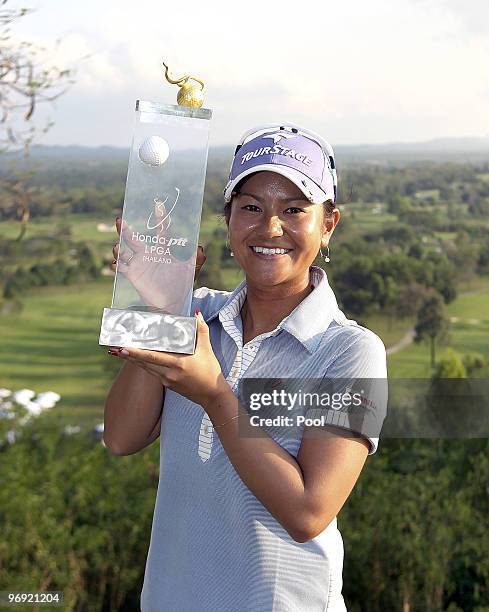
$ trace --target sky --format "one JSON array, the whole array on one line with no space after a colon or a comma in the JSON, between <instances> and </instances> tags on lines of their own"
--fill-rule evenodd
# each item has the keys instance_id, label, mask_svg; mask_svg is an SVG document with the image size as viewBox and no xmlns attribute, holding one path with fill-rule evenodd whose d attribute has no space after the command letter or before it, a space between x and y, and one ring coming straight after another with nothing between
<instances>
[{"instance_id":1,"label":"sky","mask_svg":"<svg viewBox=\"0 0 489 612\"><path fill-rule=\"evenodd\" d=\"M32 7L36 10L13 25L12 36L17 40L28 40L44 47L46 61L77 69L75 85L54 103L38 108L39 121L48 114L56 123L39 141L44 144L129 147L134 124L134 105L136 98L175 105L177 88L164 82L161 62L165 59L174 75L194 74L206 83L205 107L213 109L211 145L234 144L245 130L264 123L290 121L316 131L333 144L352 144L425 141L442 137L489 137L489 0L304 0L272 0L152 2L148 0L126 3L116 0L24 0L9 0L7 7Z\"/></svg>"}]
</instances>

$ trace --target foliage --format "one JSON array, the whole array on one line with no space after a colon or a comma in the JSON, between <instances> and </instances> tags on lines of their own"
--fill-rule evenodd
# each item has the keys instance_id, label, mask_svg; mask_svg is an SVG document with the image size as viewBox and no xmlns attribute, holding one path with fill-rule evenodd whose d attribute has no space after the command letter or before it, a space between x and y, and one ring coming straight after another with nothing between
<instances>
[{"instance_id":1,"label":"foliage","mask_svg":"<svg viewBox=\"0 0 489 612\"><path fill-rule=\"evenodd\" d=\"M28 591L59 590L64 592L66 610L119 610L131 599L130 609L136 609L144 569L157 481L157 459L155 447L133 457L122 458L111 455L104 446L86 434L68 435L39 421L35 426L26 426L21 437L12 445L0 451L2 470L0 474L0 523L2 527L2 539L0 545L0 590L6 589Z\"/></svg>"},{"instance_id":2,"label":"foliage","mask_svg":"<svg viewBox=\"0 0 489 612\"><path fill-rule=\"evenodd\" d=\"M3 466L0 475L0 522L3 536L0 546L0 589L60 590L65 593L65 610L138 610L158 478L158 444L131 456L117 458L88 434L67 435L43 424L40 418L35 427L27 426L18 442L0 451ZM338 520L345 544L344 595L351 612L408 609L429 612L484 609L489 603L489 566L486 553L489 546L489 535L485 525L485 512L489 502L489 444L487 440L383 440L376 456L370 459Z\"/></svg>"},{"instance_id":3,"label":"foliage","mask_svg":"<svg viewBox=\"0 0 489 612\"><path fill-rule=\"evenodd\" d=\"M27 41L17 42L11 37L10 26L26 15L31 13L33 9L21 8L1 8L8 4L8 0L2 0L0 9L0 84L1 88L0 103L0 151L13 147L23 146L26 154L37 132L33 119L36 108L41 103L53 101L66 92L73 81L74 70L70 69L61 69L48 63L42 56L46 50ZM53 123L49 121L41 128L41 133L46 132Z\"/></svg>"},{"instance_id":4,"label":"foliage","mask_svg":"<svg viewBox=\"0 0 489 612\"><path fill-rule=\"evenodd\" d=\"M206 260L198 279L198 284L201 286L216 287L222 287L223 284L221 270L222 244L214 233L213 237L205 250Z\"/></svg>"},{"instance_id":5,"label":"foliage","mask_svg":"<svg viewBox=\"0 0 489 612\"><path fill-rule=\"evenodd\" d=\"M489 566L485 552L489 546L489 536L484 517L489 498L489 441L477 440L383 440L377 455L370 459L338 520L345 544L344 592L348 609L354 612L370 612L398 610L454 611L485 610L489 604Z\"/></svg>"},{"instance_id":6,"label":"foliage","mask_svg":"<svg viewBox=\"0 0 489 612\"><path fill-rule=\"evenodd\" d=\"M442 342L446 337L449 327L449 320L445 310L442 298L439 294L433 292L422 303L417 315L417 321L415 327L415 342L429 341L431 349L431 366L435 367L435 345L436 341Z\"/></svg>"},{"instance_id":7,"label":"foliage","mask_svg":"<svg viewBox=\"0 0 489 612\"><path fill-rule=\"evenodd\" d=\"M31 144L39 132L39 128L35 123L37 106L42 103L52 102L65 93L74 82L74 69L61 69L48 63L43 55L46 50L27 41L17 42L11 35L10 26L33 10L25 8L4 9L9 0L0 0L0 153L13 148L23 148L25 158L28 157ZM0 178L0 186L7 194L6 200L0 200L0 209L5 205L16 215L20 222L20 232L17 239L21 240L25 233L30 214L30 203L36 194L34 187L27 184L32 174L29 170L17 171L13 177ZM40 133L46 133L54 123L50 118L41 129Z\"/></svg>"},{"instance_id":8,"label":"foliage","mask_svg":"<svg viewBox=\"0 0 489 612\"><path fill-rule=\"evenodd\" d=\"M439 361L437 365L436 370L433 376L436 379L459 378L464 378L468 375L462 358L457 352L450 348L447 348L443 356Z\"/></svg>"},{"instance_id":9,"label":"foliage","mask_svg":"<svg viewBox=\"0 0 489 612\"><path fill-rule=\"evenodd\" d=\"M72 261L62 257L34 264L29 267L18 266L12 272L5 277L3 294L4 298L13 298L19 296L25 291L37 286L68 284L80 281L86 281L99 278L101 274L101 263L91 247L81 243L71 248Z\"/></svg>"}]
</instances>

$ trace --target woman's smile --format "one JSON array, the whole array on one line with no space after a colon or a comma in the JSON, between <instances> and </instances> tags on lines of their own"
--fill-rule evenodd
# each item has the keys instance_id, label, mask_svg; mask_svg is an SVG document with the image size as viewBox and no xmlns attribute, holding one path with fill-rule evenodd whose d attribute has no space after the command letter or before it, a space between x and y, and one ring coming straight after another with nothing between
<instances>
[{"instance_id":1,"label":"woman's smile","mask_svg":"<svg viewBox=\"0 0 489 612\"><path fill-rule=\"evenodd\" d=\"M254 254L262 259L272 260L281 258L290 253L292 249L284 247L280 247L256 246L251 246L249 247Z\"/></svg>"}]
</instances>

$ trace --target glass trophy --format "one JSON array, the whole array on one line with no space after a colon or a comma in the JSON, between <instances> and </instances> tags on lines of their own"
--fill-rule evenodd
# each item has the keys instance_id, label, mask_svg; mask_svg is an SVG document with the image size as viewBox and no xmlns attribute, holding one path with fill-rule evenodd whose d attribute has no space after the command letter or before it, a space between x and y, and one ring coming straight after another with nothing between
<instances>
[{"instance_id":1,"label":"glass trophy","mask_svg":"<svg viewBox=\"0 0 489 612\"><path fill-rule=\"evenodd\" d=\"M192 296L206 171L211 110L201 108L203 83L193 77L171 80L166 66L166 79L181 86L177 105L166 105L143 101L136 102L136 121L130 154L122 216L119 248L111 307L103 310L99 344L107 346L122 346L189 354L194 352L196 340L196 317L190 312ZM197 81L202 87L190 84L189 79Z\"/></svg>"}]
</instances>

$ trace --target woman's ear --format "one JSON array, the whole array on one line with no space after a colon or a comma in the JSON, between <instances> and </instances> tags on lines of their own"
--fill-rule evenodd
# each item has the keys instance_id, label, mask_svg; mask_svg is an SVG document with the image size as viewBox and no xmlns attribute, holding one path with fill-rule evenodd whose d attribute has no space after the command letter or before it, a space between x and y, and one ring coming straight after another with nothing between
<instances>
[{"instance_id":1,"label":"woman's ear","mask_svg":"<svg viewBox=\"0 0 489 612\"><path fill-rule=\"evenodd\" d=\"M328 216L324 221L323 228L323 232L321 240L321 247L326 247L327 246L336 226L340 220L341 215L339 209L335 208Z\"/></svg>"}]
</instances>

